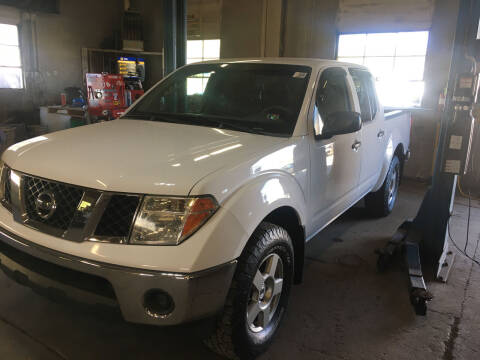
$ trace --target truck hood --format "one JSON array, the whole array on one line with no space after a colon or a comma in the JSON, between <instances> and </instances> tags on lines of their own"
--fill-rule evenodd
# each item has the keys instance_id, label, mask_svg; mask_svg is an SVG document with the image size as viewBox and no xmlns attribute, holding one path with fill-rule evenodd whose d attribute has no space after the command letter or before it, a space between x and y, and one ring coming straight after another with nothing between
<instances>
[{"instance_id":1,"label":"truck hood","mask_svg":"<svg viewBox=\"0 0 480 360\"><path fill-rule=\"evenodd\" d=\"M127 119L122 119L60 131L30 139L11 146L4 154L2 158L12 169L29 174L53 180L106 191L172 195L187 195L195 184L204 177L220 169L247 160L251 156L265 153L283 143L286 139L207 127Z\"/></svg>"}]
</instances>

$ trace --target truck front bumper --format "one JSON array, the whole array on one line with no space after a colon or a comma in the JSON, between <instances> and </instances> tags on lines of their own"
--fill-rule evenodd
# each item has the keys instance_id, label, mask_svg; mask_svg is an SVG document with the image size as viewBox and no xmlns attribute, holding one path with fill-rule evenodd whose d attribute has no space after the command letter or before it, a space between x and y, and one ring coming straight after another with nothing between
<instances>
[{"instance_id":1,"label":"truck front bumper","mask_svg":"<svg viewBox=\"0 0 480 360\"><path fill-rule=\"evenodd\" d=\"M31 287L39 291L94 305L98 304L119 307L124 319L129 322L158 325L174 325L209 316L221 310L224 304L236 266L236 260L213 268L193 273L169 273L125 267L88 260L52 250L19 237L0 227L0 268L8 275L20 283Z\"/></svg>"}]
</instances>

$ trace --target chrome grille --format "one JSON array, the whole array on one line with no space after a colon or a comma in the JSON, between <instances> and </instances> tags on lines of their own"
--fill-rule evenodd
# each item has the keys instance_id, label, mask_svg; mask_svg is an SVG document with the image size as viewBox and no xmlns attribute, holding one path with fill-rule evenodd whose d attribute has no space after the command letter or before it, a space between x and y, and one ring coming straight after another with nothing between
<instances>
[{"instance_id":1,"label":"chrome grille","mask_svg":"<svg viewBox=\"0 0 480 360\"><path fill-rule=\"evenodd\" d=\"M111 198L109 203L105 210L101 219L97 226L95 233L96 236L105 236L122 237L127 238L130 232L130 228L139 203L139 196L123 195L113 195Z\"/></svg>"},{"instance_id":2,"label":"chrome grille","mask_svg":"<svg viewBox=\"0 0 480 360\"><path fill-rule=\"evenodd\" d=\"M4 191L3 199L0 199L2 205L12 212L14 220L39 231L50 235L78 242L89 240L122 243L127 242L142 195L106 192L77 186L27 175L5 167L0 180ZM54 199L55 208L44 212L46 203L40 203L48 193L47 198ZM20 181L12 181L13 174Z\"/></svg>"},{"instance_id":3,"label":"chrome grille","mask_svg":"<svg viewBox=\"0 0 480 360\"><path fill-rule=\"evenodd\" d=\"M75 212L84 192L82 188L72 186L57 182L53 182L38 178L24 175L24 188L26 212L29 219L63 230L67 230L73 218ZM48 219L44 219L37 214L35 203L35 201L40 193L47 191L53 192L57 204L57 208L52 216Z\"/></svg>"}]
</instances>

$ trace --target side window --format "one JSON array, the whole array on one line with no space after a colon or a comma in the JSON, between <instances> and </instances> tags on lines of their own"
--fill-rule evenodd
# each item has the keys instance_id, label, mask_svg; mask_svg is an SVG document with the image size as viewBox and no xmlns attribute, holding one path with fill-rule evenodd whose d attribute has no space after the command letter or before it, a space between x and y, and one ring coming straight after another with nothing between
<instances>
[{"instance_id":1,"label":"side window","mask_svg":"<svg viewBox=\"0 0 480 360\"><path fill-rule=\"evenodd\" d=\"M374 119L377 113L378 109L378 104L373 76L369 73L366 72L367 82L368 86L367 87L369 96L371 112L372 112L372 119Z\"/></svg>"},{"instance_id":2,"label":"side window","mask_svg":"<svg viewBox=\"0 0 480 360\"><path fill-rule=\"evenodd\" d=\"M349 92L346 79L346 72L341 68L330 68L323 71L318 85L316 97L316 105L322 119L326 119L327 116L333 113L343 111L351 111Z\"/></svg>"},{"instance_id":3,"label":"side window","mask_svg":"<svg viewBox=\"0 0 480 360\"><path fill-rule=\"evenodd\" d=\"M359 100L362 120L362 122L367 122L372 120L375 118L378 108L375 90L374 86L373 79L370 73L364 70L350 69L350 73L352 77L356 90L357 95Z\"/></svg>"}]
</instances>

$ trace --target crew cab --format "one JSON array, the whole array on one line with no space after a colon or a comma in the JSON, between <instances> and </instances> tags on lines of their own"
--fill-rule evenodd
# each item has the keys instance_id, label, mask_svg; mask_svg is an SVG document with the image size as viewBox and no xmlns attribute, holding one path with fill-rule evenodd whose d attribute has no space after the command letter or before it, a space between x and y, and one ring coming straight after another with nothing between
<instances>
[{"instance_id":1,"label":"crew cab","mask_svg":"<svg viewBox=\"0 0 480 360\"><path fill-rule=\"evenodd\" d=\"M394 207L403 165L409 154L410 115L401 111L385 113L377 97L373 79L367 68L358 65L326 60L275 58L221 60L187 65L167 76L130 107L120 119L43 135L11 146L2 156L0 194L0 266L9 275L43 293L75 298L88 303L117 306L127 321L155 325L172 325L212 316L218 318L216 331L205 342L214 350L228 357L253 358L266 349L284 317L293 283L301 282L305 243L365 196L366 210L377 216L387 216Z\"/></svg>"}]
</instances>

